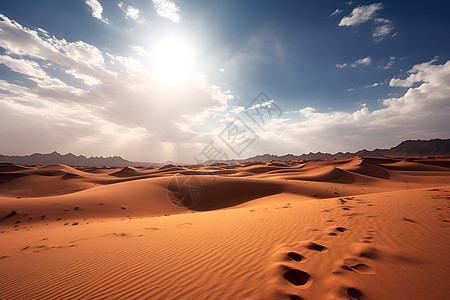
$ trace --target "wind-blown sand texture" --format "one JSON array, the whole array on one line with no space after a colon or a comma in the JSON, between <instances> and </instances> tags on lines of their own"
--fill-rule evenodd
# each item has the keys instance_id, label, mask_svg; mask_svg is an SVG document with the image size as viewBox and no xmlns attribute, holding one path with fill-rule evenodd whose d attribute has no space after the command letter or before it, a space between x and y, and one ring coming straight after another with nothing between
<instances>
[{"instance_id":1,"label":"wind-blown sand texture","mask_svg":"<svg viewBox=\"0 0 450 300\"><path fill-rule=\"evenodd\" d=\"M0 299L450 299L450 158L355 158L343 160L283 161L219 164L204 166L171 166L143 168L75 167L60 165L32 167L0 163Z\"/></svg>"}]
</instances>

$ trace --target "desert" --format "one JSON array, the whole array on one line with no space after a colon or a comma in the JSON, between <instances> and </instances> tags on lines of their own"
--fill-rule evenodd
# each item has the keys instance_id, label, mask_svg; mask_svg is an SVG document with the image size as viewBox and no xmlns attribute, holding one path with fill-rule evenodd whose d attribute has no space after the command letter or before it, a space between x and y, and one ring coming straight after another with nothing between
<instances>
[{"instance_id":1,"label":"desert","mask_svg":"<svg viewBox=\"0 0 450 300\"><path fill-rule=\"evenodd\" d=\"M382 158L355 157L348 159L278 161L151 167L70 167L65 165L35 166L4 164L0 165L0 233L0 298L5 299L446 299L449 294L448 280L450 265L448 258L450 217L450 157Z\"/></svg>"}]
</instances>

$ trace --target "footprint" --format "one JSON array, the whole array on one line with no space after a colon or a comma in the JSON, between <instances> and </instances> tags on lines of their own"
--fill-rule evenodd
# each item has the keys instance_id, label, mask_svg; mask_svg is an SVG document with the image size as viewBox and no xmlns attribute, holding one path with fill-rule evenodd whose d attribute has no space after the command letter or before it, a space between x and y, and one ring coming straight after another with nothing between
<instances>
[{"instance_id":1,"label":"footprint","mask_svg":"<svg viewBox=\"0 0 450 300\"><path fill-rule=\"evenodd\" d=\"M184 223L181 223L176 225L176 226L181 227L185 226L194 225L192 223L188 222Z\"/></svg>"},{"instance_id":2,"label":"footprint","mask_svg":"<svg viewBox=\"0 0 450 300\"><path fill-rule=\"evenodd\" d=\"M147 227L143 229L148 230L155 231L160 230L160 228L154 227Z\"/></svg>"},{"instance_id":3,"label":"footprint","mask_svg":"<svg viewBox=\"0 0 450 300\"><path fill-rule=\"evenodd\" d=\"M358 272L358 273L365 274L375 274L375 272L373 268L365 264L360 263L355 265L349 266L352 270L354 270Z\"/></svg>"},{"instance_id":4,"label":"footprint","mask_svg":"<svg viewBox=\"0 0 450 300\"><path fill-rule=\"evenodd\" d=\"M288 256L291 260L298 261L304 261L302 262L306 261L306 258L300 254L299 254L295 252L290 252L287 254L287 258Z\"/></svg>"},{"instance_id":5,"label":"footprint","mask_svg":"<svg viewBox=\"0 0 450 300\"><path fill-rule=\"evenodd\" d=\"M345 269L350 270L363 274L375 274L375 273L374 269L370 266L363 263L359 260L354 258L346 258L348 259L344 259L344 266L340 266Z\"/></svg>"},{"instance_id":6,"label":"footprint","mask_svg":"<svg viewBox=\"0 0 450 300\"><path fill-rule=\"evenodd\" d=\"M379 258L380 254L379 250L378 249L369 247L369 248L362 250L359 254L360 258L361 257L372 259L376 259Z\"/></svg>"},{"instance_id":7,"label":"footprint","mask_svg":"<svg viewBox=\"0 0 450 300\"><path fill-rule=\"evenodd\" d=\"M337 232L345 232L347 229L343 227L339 226L337 227L332 229L332 232L328 233L329 236L337 236Z\"/></svg>"},{"instance_id":8,"label":"footprint","mask_svg":"<svg viewBox=\"0 0 450 300\"><path fill-rule=\"evenodd\" d=\"M362 299L362 292L355 288L349 287L347 289L346 287L346 292L347 296L349 296L351 300L356 299L354 300L358 300Z\"/></svg>"},{"instance_id":9,"label":"footprint","mask_svg":"<svg viewBox=\"0 0 450 300\"><path fill-rule=\"evenodd\" d=\"M313 242L311 242L305 246L307 248L311 250L317 251L320 252L325 252L327 251L327 247L323 246Z\"/></svg>"},{"instance_id":10,"label":"footprint","mask_svg":"<svg viewBox=\"0 0 450 300\"><path fill-rule=\"evenodd\" d=\"M303 271L295 269L290 269L283 274L284 278L288 281L294 285L298 286L302 286L305 285L312 280L311 276L307 273Z\"/></svg>"},{"instance_id":11,"label":"footprint","mask_svg":"<svg viewBox=\"0 0 450 300\"><path fill-rule=\"evenodd\" d=\"M349 248L350 252L339 261L337 266L335 263L334 257L327 254L318 254L314 255L310 252L303 253L297 250L292 251L288 248L280 249L276 252L276 257L277 263L272 264L274 273L273 280L279 284L276 294L277 296L270 299L278 298L300 300L305 299L302 290L306 293L306 289L313 294L322 290L327 290L332 293L327 295L332 296L338 299L362 300L367 298L362 291L356 288L358 280L349 286L344 286L342 281L360 277L362 281L367 274L375 274L375 269L366 263L370 263L370 259L377 259L380 254L379 250L361 243L357 244L355 243ZM329 251L328 247L312 241L299 241L298 244L291 244L287 247L302 247L314 251L324 253ZM314 269L308 269L309 262L302 264L307 261L310 261L319 268L329 266L334 266L339 268L336 270L328 269L329 275L324 277L316 275ZM336 226L330 226L327 230L337 235L348 230L346 227ZM368 230L366 236L370 236L374 234L372 230ZM335 245L328 245L347 248L347 246ZM297 268L301 265L306 268Z\"/></svg>"},{"instance_id":12,"label":"footprint","mask_svg":"<svg viewBox=\"0 0 450 300\"><path fill-rule=\"evenodd\" d=\"M340 232L343 232L347 230L346 228L342 227L338 226L340 227L336 227L336 230Z\"/></svg>"}]
</instances>

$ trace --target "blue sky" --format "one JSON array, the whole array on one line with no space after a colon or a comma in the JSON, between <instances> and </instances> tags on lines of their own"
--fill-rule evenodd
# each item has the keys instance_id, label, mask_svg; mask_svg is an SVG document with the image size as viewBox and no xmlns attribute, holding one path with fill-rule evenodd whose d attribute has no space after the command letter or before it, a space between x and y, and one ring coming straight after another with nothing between
<instances>
[{"instance_id":1,"label":"blue sky","mask_svg":"<svg viewBox=\"0 0 450 300\"><path fill-rule=\"evenodd\" d=\"M448 121L450 102L450 26L448 1L398 1L382 2L360 1L198 1L147 0L133 1L74 0L68 1L14 1L0 2L0 134L2 154L25 154L56 151L98 156L119 155L132 160L162 162L169 160L188 163L222 157L234 158L266 153L280 154L316 151L331 152L390 147L405 139L448 138L450 126ZM254 99L262 91L269 97Z\"/></svg>"}]
</instances>

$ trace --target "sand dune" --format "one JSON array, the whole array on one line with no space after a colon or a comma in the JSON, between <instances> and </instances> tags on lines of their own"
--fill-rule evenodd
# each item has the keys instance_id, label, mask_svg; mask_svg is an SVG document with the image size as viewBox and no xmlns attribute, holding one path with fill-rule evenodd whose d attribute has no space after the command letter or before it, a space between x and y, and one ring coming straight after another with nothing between
<instances>
[{"instance_id":1,"label":"sand dune","mask_svg":"<svg viewBox=\"0 0 450 300\"><path fill-rule=\"evenodd\" d=\"M372 158L356 157L344 160L276 161L188 166L167 165L159 168L70 167L65 165L39 166L0 164L0 299L447 299L450 294L450 261L447 256L450 245L450 158Z\"/></svg>"}]
</instances>

